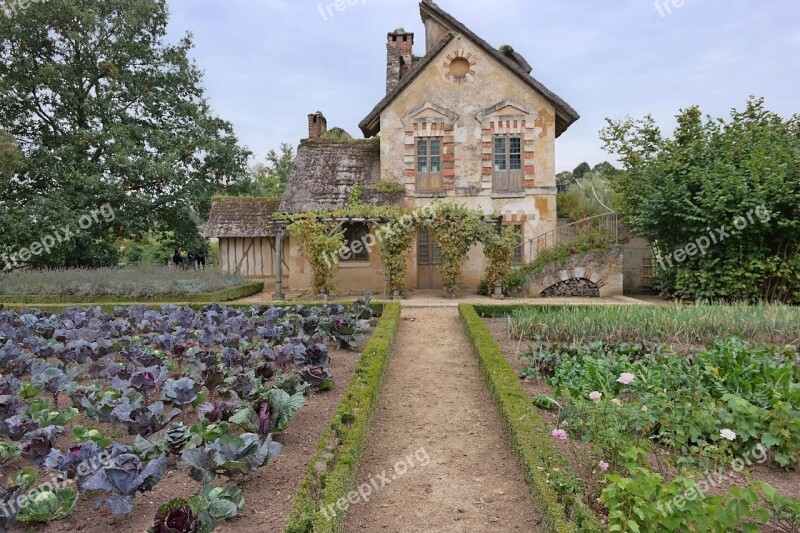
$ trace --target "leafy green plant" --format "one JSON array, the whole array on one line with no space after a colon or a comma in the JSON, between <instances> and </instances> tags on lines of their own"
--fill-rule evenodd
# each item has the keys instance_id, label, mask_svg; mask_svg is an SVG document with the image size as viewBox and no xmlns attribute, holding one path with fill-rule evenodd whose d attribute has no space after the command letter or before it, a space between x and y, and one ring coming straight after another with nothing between
<instances>
[{"instance_id":1,"label":"leafy green plant","mask_svg":"<svg viewBox=\"0 0 800 533\"><path fill-rule=\"evenodd\" d=\"M441 264L439 268L442 275L444 288L448 295L453 296L465 261L471 248L485 239L488 231L493 231L492 227L485 221L483 211L470 209L463 205L447 203L437 205L432 217L422 222L425 226L431 229L440 247Z\"/></svg>"},{"instance_id":2,"label":"leafy green plant","mask_svg":"<svg viewBox=\"0 0 800 533\"><path fill-rule=\"evenodd\" d=\"M758 532L760 527L770 523L773 517L770 511L774 501L784 509L788 509L786 502L778 499L774 489L767 484L755 483L745 488L732 488L727 496L707 496L699 491L697 483L693 478L680 475L668 483L664 482L662 476L641 465L635 460L644 450L631 449L625 455L631 460L627 466L628 478L618 474L610 474L606 476L607 485L602 494L602 500L608 510L609 531L651 533L681 531L704 531L716 533L731 531ZM776 513L775 518L781 521L781 516Z\"/></svg>"},{"instance_id":3,"label":"leafy green plant","mask_svg":"<svg viewBox=\"0 0 800 533\"><path fill-rule=\"evenodd\" d=\"M493 287L498 283L502 286L505 279L512 268L517 234L513 227L507 226L498 234L489 231L483 239L484 245L484 254L487 261L486 270L486 274L484 278L488 291L493 293Z\"/></svg>"},{"instance_id":4,"label":"leafy green plant","mask_svg":"<svg viewBox=\"0 0 800 533\"><path fill-rule=\"evenodd\" d=\"M153 527L147 530L151 533L210 533L221 523L236 516L245 503L240 489L233 487L229 488L215 487L211 485L205 485L199 495L192 497L187 501L181 498L175 499L160 507L156 514Z\"/></svg>"},{"instance_id":5,"label":"leafy green plant","mask_svg":"<svg viewBox=\"0 0 800 533\"><path fill-rule=\"evenodd\" d=\"M81 425L74 426L72 431L73 437L76 443L94 442L99 447L106 447L111 445L112 439L106 436L103 431L95 428L87 428Z\"/></svg>"},{"instance_id":6,"label":"leafy green plant","mask_svg":"<svg viewBox=\"0 0 800 533\"><path fill-rule=\"evenodd\" d=\"M20 453L19 447L15 445L4 440L0 440L0 465L1 465L17 457L19 457Z\"/></svg>"},{"instance_id":7,"label":"leafy green plant","mask_svg":"<svg viewBox=\"0 0 800 533\"><path fill-rule=\"evenodd\" d=\"M54 489L40 489L36 491L35 495L29 496L27 505L21 508L18 515L18 521L25 523L44 523L62 519L68 516L76 504L78 499L78 495L72 488L56 488Z\"/></svg>"},{"instance_id":8,"label":"leafy green plant","mask_svg":"<svg viewBox=\"0 0 800 533\"><path fill-rule=\"evenodd\" d=\"M667 271L660 278L662 289L666 294L692 299L738 301L797 301L800 282L797 244L800 240L800 164L795 156L800 146L800 123L796 116L785 118L767 109L763 98L752 97L743 110L733 110L727 120L705 117L698 106L688 107L677 114L677 126L671 139L663 134L653 118L610 120L600 135L608 152L619 155L625 170L612 183L620 199L620 212L635 233L656 244ZM708 249L684 262L672 261L669 254L701 239L709 243Z\"/></svg>"},{"instance_id":9,"label":"leafy green plant","mask_svg":"<svg viewBox=\"0 0 800 533\"><path fill-rule=\"evenodd\" d=\"M313 273L313 285L315 290L322 294L329 294L333 288L332 283L338 269L338 255L345 244L344 231L318 219L318 213L310 213L309 215L294 221L288 227L289 233L298 240Z\"/></svg>"},{"instance_id":10,"label":"leafy green plant","mask_svg":"<svg viewBox=\"0 0 800 533\"><path fill-rule=\"evenodd\" d=\"M201 483L210 483L218 474L229 478L250 473L265 465L268 460L278 455L283 447L279 444L272 441L271 435L266 437L262 442L258 434L247 433L240 436L226 435L202 448L191 449L183 452L180 463L180 468L187 470L190 477Z\"/></svg>"}]
</instances>

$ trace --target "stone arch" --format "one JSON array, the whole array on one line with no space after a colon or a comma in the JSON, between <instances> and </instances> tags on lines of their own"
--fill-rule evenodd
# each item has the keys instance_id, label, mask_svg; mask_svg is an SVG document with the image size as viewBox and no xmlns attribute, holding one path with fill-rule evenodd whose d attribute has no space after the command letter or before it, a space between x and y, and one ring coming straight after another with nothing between
<instances>
[{"instance_id":1,"label":"stone arch","mask_svg":"<svg viewBox=\"0 0 800 533\"><path fill-rule=\"evenodd\" d=\"M539 296L544 298L551 297L585 297L600 298L600 288L598 284L587 278L570 278L551 285L542 291Z\"/></svg>"}]
</instances>

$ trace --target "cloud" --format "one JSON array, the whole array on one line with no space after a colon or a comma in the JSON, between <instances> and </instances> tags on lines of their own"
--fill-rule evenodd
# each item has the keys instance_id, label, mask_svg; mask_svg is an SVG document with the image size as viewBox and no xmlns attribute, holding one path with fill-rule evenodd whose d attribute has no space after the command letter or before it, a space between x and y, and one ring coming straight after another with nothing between
<instances>
[{"instance_id":1,"label":"cloud","mask_svg":"<svg viewBox=\"0 0 800 533\"><path fill-rule=\"evenodd\" d=\"M785 115L796 113L800 79L786 74L800 67L800 36L794 23L800 16L800 2L793 0L758 2L711 0L690 2L663 19L650 2L638 0L553 2L541 0L438 0L439 5L452 13L494 46L510 44L532 64L535 76L575 107L583 117L557 141L557 169L571 169L584 159L593 164L610 157L602 151L598 133L606 117L641 116L651 112L671 130L671 118L681 107L696 104L712 115L725 116L731 107L742 107L749 94L765 95L770 109ZM401 26L417 34L416 54L423 53L424 33L416 0L351 0L345 9L325 18L318 12L333 0L171 0L170 40L174 40L191 30L197 46L192 55L206 73L204 83L211 106L222 117L233 122L237 135L260 158L283 142L295 144L306 135L306 115L319 109L325 113L331 123L359 135L357 124L385 94L385 33Z\"/></svg>"}]
</instances>

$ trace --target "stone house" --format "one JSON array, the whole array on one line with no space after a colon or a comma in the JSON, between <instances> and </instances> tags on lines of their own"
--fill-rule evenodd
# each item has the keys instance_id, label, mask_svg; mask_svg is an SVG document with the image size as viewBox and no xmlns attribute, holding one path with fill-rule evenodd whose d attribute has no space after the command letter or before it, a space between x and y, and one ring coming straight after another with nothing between
<instances>
[{"instance_id":1,"label":"stone house","mask_svg":"<svg viewBox=\"0 0 800 533\"><path fill-rule=\"evenodd\" d=\"M556 228L555 141L580 117L575 110L533 76L530 64L510 46L493 47L430 0L421 0L420 9L425 29L423 56L414 56L415 35L400 28L387 35L386 95L359 125L366 140L353 140L340 132L330 135L323 113L309 114L309 137L301 142L288 187L278 212L303 212L325 207L343 207L356 186L362 191L361 202L376 204L400 204L415 210L435 201L456 202L502 216L502 223L517 228L521 245L515 259L521 263L530 256L530 240ZM378 247L343 261L336 284L341 290L384 290ZM438 250L429 233L419 230L408 266L407 288L436 289L442 286L437 270ZM286 241L282 277L291 289L311 288L311 273L295 243ZM485 262L481 246L473 248L463 274L463 286L473 290L483 277ZM348 240L357 240L376 229L365 221L346 226ZM217 201L211 212L218 221L234 215L229 206ZM221 223L215 225L220 231L205 230L207 237L243 238L227 234ZM260 278L263 271L247 273Z\"/></svg>"}]
</instances>

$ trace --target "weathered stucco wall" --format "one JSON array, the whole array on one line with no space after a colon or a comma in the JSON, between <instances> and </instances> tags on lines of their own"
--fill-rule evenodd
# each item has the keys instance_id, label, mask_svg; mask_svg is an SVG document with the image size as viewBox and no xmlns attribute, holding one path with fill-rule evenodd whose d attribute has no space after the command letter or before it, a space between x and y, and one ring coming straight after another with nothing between
<instances>
[{"instance_id":1,"label":"weathered stucco wall","mask_svg":"<svg viewBox=\"0 0 800 533\"><path fill-rule=\"evenodd\" d=\"M506 216L506 223L522 224L525 240L556 228L555 181L555 108L544 97L524 83L514 74L463 36L457 35L381 115L381 180L401 183L406 187L406 207L417 208L433 201L432 195L444 201L461 203L473 208L482 208L487 214L495 212ZM493 133L522 133L524 148L525 193L493 193L491 169ZM415 138L429 136L442 137L444 193L437 195L418 193L415 189ZM485 271L482 250L478 247L472 251L464 272L464 284L469 288L476 288ZM456 57L469 58L472 70L461 83L448 76L450 60ZM416 258L412 257L409 274L409 287L416 287ZM528 258L530 251L526 249L523 256Z\"/></svg>"},{"instance_id":2,"label":"weathered stucco wall","mask_svg":"<svg viewBox=\"0 0 800 533\"><path fill-rule=\"evenodd\" d=\"M359 294L380 292L384 290L385 284L380 257L380 245L376 244L371 250L369 261L365 262L340 262L339 270L334 280L334 286L337 294ZM313 286L313 272L297 242L292 242L289 248L289 267L291 274L285 279L287 289L294 290L311 290Z\"/></svg>"}]
</instances>

